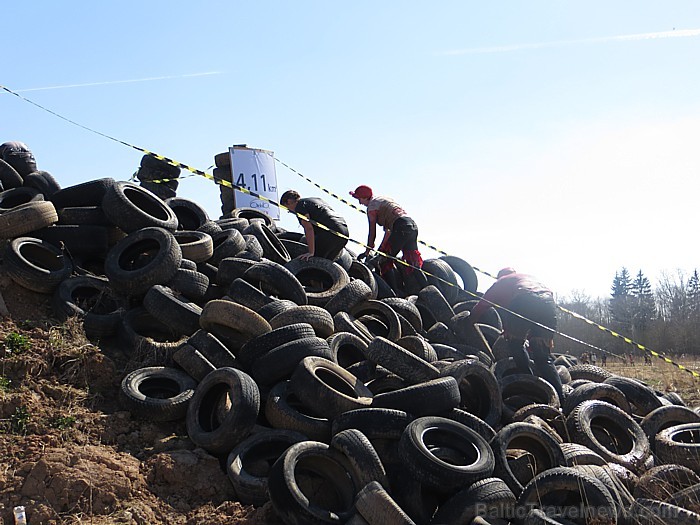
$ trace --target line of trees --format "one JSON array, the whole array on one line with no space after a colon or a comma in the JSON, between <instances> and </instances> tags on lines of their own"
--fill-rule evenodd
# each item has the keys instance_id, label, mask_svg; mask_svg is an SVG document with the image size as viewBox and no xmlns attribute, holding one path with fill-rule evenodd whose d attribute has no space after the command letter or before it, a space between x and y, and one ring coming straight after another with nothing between
<instances>
[{"instance_id":1,"label":"line of trees","mask_svg":"<svg viewBox=\"0 0 700 525\"><path fill-rule=\"evenodd\" d=\"M697 269L689 276L682 271L662 275L655 289L640 269L634 277L625 267L616 272L612 283L610 298L592 298L581 292L574 292L571 296L558 300L562 306L660 353L671 356L688 355L700 355L700 276ZM630 353L641 355L641 351L619 339L599 329L562 313L559 326L560 331L617 355L626 355ZM557 351L578 353L591 350L558 336Z\"/></svg>"}]
</instances>

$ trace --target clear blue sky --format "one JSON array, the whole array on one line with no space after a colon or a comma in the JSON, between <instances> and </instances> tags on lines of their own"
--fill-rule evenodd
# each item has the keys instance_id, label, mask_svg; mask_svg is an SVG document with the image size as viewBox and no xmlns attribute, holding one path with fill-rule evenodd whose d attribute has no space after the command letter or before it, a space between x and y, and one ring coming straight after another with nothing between
<instances>
[{"instance_id":1,"label":"clear blue sky","mask_svg":"<svg viewBox=\"0 0 700 525\"><path fill-rule=\"evenodd\" d=\"M15 2L3 8L1 85L86 126L204 170L230 145L241 143L274 151L277 157L325 187L343 195L362 182L399 201L418 222L420 238L493 274L506 265L536 275L562 296L579 289L593 296L606 296L616 271L624 265L634 274L641 268L654 284L662 272L691 271L700 265L697 231L700 190L700 4L696 1L571 1L451 2L379 1L218 2L146 1L45 1ZM74 126L5 93L0 96L0 140L22 140L34 150L40 167L68 186L103 176L126 181L138 166L141 153ZM183 179L178 194L201 203L215 219L219 215L218 189L204 178ZM281 165L276 166L280 190L294 188L306 196L326 196ZM366 218L328 196L328 202L347 217L353 238L366 240ZM285 216L281 226L300 230L292 216ZM493 281L480 275L481 289Z\"/></svg>"}]
</instances>

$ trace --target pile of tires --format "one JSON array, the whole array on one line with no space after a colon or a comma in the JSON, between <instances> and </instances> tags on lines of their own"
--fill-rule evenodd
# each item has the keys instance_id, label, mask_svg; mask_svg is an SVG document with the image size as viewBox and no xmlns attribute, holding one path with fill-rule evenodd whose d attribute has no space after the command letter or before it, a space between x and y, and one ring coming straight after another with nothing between
<instances>
[{"instance_id":1,"label":"pile of tires","mask_svg":"<svg viewBox=\"0 0 700 525\"><path fill-rule=\"evenodd\" d=\"M282 521L289 524L328 523L383 524L700 523L700 416L676 395L663 395L640 382L590 365L578 365L574 356L556 357L564 388L564 399L543 379L519 373L500 345L501 320L493 308L475 330L468 321L477 284L471 265L453 256L425 261L430 277L418 272L391 285L346 250L336 261L295 259L305 240L299 235L278 230L268 218L237 209L214 221L194 201L173 197L164 200L140 185L101 179L44 194L20 185L0 193L0 237L6 240L2 268L20 287L50 295L57 319L82 318L87 336L95 340L118 338L139 364L122 379L120 397L132 416L152 421L185 421L191 441L222 460L240 502L257 506L270 502Z\"/></svg>"}]
</instances>

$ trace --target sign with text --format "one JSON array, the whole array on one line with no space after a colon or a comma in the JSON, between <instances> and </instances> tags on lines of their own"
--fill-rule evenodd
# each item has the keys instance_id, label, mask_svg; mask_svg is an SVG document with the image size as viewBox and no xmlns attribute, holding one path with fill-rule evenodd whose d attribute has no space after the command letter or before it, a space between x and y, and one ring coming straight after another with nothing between
<instances>
[{"instance_id":1,"label":"sign with text","mask_svg":"<svg viewBox=\"0 0 700 525\"><path fill-rule=\"evenodd\" d=\"M270 199L274 202L278 202L278 192L273 152L265 150L234 146L229 149L231 163L233 184ZM236 208L250 208L267 213L272 219L280 220L280 208L266 201L252 195L236 190L234 194Z\"/></svg>"}]
</instances>

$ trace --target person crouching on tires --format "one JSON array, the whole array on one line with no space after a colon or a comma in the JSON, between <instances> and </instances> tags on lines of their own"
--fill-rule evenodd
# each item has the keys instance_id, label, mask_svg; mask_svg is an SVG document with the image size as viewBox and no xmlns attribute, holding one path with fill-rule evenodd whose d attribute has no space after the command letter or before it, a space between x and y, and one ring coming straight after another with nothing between
<instances>
[{"instance_id":1,"label":"person crouching on tires","mask_svg":"<svg viewBox=\"0 0 700 525\"><path fill-rule=\"evenodd\" d=\"M369 225L367 248L358 258L367 257L375 245L377 225L382 226L385 232L384 237L379 247L379 251L395 257L401 250L403 259L409 266L403 270L406 275L410 274L414 268L422 268L423 261L417 245L418 229L416 224L407 214L402 207L390 198L381 196L375 196L372 189L365 185L360 185L353 191L349 191L350 195L358 199L359 203L367 207L367 213ZM388 258L379 266L380 274L384 277L394 266L394 261Z\"/></svg>"},{"instance_id":2,"label":"person crouching on tires","mask_svg":"<svg viewBox=\"0 0 700 525\"><path fill-rule=\"evenodd\" d=\"M297 215L298 219L304 230L308 249L308 253L302 254L300 258L306 260L313 256L324 258L333 261L340 255L348 240L349 231L344 218L340 216L322 199L313 197L307 198L301 198L299 193L294 190L287 190L281 197L280 204L284 206ZM315 222L327 227L330 232L307 220L302 219L300 215ZM339 236L332 232L339 232Z\"/></svg>"},{"instance_id":3,"label":"person crouching on tires","mask_svg":"<svg viewBox=\"0 0 700 525\"><path fill-rule=\"evenodd\" d=\"M506 341L509 354L514 360L520 372L539 376L552 384L560 398L563 399L562 385L551 354L554 345L553 332L557 326L556 306L552 291L528 275L516 273L513 268L505 268L498 272L497 280L486 292L471 312L469 318L472 323L477 323L490 306L497 305L508 310L498 309L503 323L503 336ZM534 363L534 371L530 366L530 355ZM526 350L526 341L530 344Z\"/></svg>"}]
</instances>

